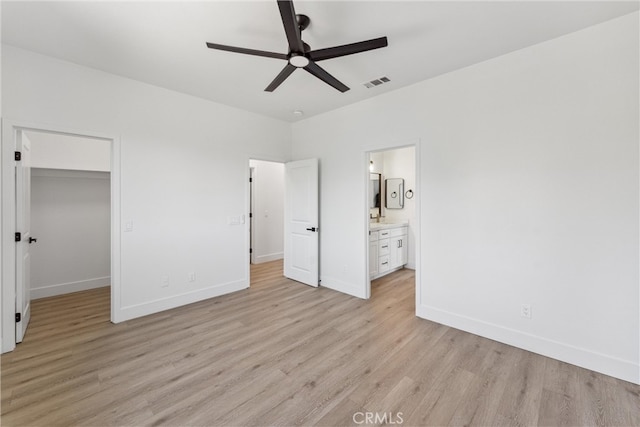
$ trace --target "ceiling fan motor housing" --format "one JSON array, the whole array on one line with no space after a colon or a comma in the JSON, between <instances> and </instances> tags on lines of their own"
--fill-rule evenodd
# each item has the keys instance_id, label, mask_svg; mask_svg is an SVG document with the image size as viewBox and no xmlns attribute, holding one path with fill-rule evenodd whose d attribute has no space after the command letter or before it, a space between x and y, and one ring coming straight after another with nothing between
<instances>
[{"instance_id":1,"label":"ceiling fan motor housing","mask_svg":"<svg viewBox=\"0 0 640 427\"><path fill-rule=\"evenodd\" d=\"M301 31L305 30L309 25L310 23L310 19L307 15L301 14L296 14L296 18L298 26L300 30Z\"/></svg>"}]
</instances>

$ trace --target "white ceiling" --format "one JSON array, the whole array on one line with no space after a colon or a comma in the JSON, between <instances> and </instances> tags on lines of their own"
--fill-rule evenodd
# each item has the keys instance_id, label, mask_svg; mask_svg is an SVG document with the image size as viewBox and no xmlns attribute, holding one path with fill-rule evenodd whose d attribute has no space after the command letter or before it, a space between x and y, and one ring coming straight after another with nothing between
<instances>
[{"instance_id":1,"label":"white ceiling","mask_svg":"<svg viewBox=\"0 0 640 427\"><path fill-rule=\"evenodd\" d=\"M285 65L286 61L206 49L206 41L287 54L287 43L277 5L274 1L142 2L121 2L2 1L2 42L115 74L284 120L300 120L291 112L303 109L305 118L331 110L550 39L638 10L638 2L550 1L446 2L424 1L295 1L296 12L308 15L312 24L303 33L304 40L315 50L387 35L389 43L387 48L324 61L319 64L352 90L341 93L302 70L297 70L272 94L263 91ZM372 89L365 88L361 83L386 75L392 82Z\"/></svg>"}]
</instances>

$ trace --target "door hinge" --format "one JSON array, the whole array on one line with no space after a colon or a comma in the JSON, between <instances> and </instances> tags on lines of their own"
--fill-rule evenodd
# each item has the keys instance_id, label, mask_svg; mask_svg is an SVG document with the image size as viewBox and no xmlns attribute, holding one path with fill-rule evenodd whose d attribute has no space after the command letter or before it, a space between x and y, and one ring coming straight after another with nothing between
<instances>
[{"instance_id":1,"label":"door hinge","mask_svg":"<svg viewBox=\"0 0 640 427\"><path fill-rule=\"evenodd\" d=\"M249 213L249 218L252 218L253 214L251 213Z\"/></svg>"},{"instance_id":2,"label":"door hinge","mask_svg":"<svg viewBox=\"0 0 640 427\"><path fill-rule=\"evenodd\" d=\"M252 248L250 248L249 253L252 254Z\"/></svg>"},{"instance_id":3,"label":"door hinge","mask_svg":"<svg viewBox=\"0 0 640 427\"><path fill-rule=\"evenodd\" d=\"M253 179L252 181L252 178L249 178L249 182L252 183Z\"/></svg>"},{"instance_id":4,"label":"door hinge","mask_svg":"<svg viewBox=\"0 0 640 427\"><path fill-rule=\"evenodd\" d=\"M21 321L21 313L16 313L15 315L15 319L16 323Z\"/></svg>"},{"instance_id":5,"label":"door hinge","mask_svg":"<svg viewBox=\"0 0 640 427\"><path fill-rule=\"evenodd\" d=\"M21 161L21 152L17 151L14 154L14 160L17 161Z\"/></svg>"},{"instance_id":6,"label":"door hinge","mask_svg":"<svg viewBox=\"0 0 640 427\"><path fill-rule=\"evenodd\" d=\"M15 242L20 242L22 240L21 235L21 233L20 232L16 232L15 235Z\"/></svg>"}]
</instances>

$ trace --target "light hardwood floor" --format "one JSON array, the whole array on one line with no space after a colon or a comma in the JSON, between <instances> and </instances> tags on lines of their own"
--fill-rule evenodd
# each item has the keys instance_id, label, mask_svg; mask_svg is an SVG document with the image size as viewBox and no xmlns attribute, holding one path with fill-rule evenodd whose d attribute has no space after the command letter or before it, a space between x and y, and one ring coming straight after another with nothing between
<instances>
[{"instance_id":1,"label":"light hardwood floor","mask_svg":"<svg viewBox=\"0 0 640 427\"><path fill-rule=\"evenodd\" d=\"M116 325L109 323L109 292L106 288L34 301L32 319L25 341L1 358L2 426L48 425L218 425L222 426L315 425L358 425L371 411L390 424L419 425L605 425L640 426L640 387L596 373L414 317L414 273L405 269L374 281L371 300L364 301L323 288L315 289L283 278L281 261L252 266L252 285L250 289Z\"/></svg>"}]
</instances>

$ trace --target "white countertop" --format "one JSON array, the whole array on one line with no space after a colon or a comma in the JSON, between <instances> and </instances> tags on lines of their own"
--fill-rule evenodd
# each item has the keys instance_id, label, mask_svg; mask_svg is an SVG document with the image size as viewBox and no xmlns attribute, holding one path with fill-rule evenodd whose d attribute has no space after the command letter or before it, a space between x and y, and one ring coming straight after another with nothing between
<instances>
[{"instance_id":1,"label":"white countertop","mask_svg":"<svg viewBox=\"0 0 640 427\"><path fill-rule=\"evenodd\" d=\"M370 227L369 225L370 230L388 229L395 228L403 227L408 225L408 223L406 222L395 222L391 223L383 222L370 222Z\"/></svg>"}]
</instances>

